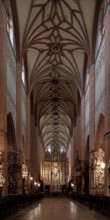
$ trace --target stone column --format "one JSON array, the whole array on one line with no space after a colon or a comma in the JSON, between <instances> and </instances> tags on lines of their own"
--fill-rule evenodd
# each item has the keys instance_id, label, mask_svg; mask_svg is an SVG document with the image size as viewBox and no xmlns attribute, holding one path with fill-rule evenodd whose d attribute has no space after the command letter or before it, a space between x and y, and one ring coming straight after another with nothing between
<instances>
[{"instance_id":1,"label":"stone column","mask_svg":"<svg viewBox=\"0 0 110 220\"><path fill-rule=\"evenodd\" d=\"M4 169L5 181L4 187L3 189L3 193L1 194L6 195L7 193L7 75L7 64L6 66L7 48L6 46L7 42L7 30L6 32L7 24L6 13L4 5L2 1L0 0L0 150L3 154Z\"/></svg>"},{"instance_id":2,"label":"stone column","mask_svg":"<svg viewBox=\"0 0 110 220\"><path fill-rule=\"evenodd\" d=\"M16 66L16 140L17 148L19 156L18 155L19 165L21 165L21 169L19 169L19 173L18 175L19 177L17 193L20 194L22 193L22 67L20 63L17 63Z\"/></svg>"},{"instance_id":3,"label":"stone column","mask_svg":"<svg viewBox=\"0 0 110 220\"><path fill-rule=\"evenodd\" d=\"M38 176L40 177L41 174L40 169L42 159L43 153L42 144L40 138L39 132L38 131L38 127L37 130L37 164Z\"/></svg>"},{"instance_id":4,"label":"stone column","mask_svg":"<svg viewBox=\"0 0 110 220\"><path fill-rule=\"evenodd\" d=\"M26 153L25 151L26 157L26 163L28 171L28 176L27 181L28 185L27 183L28 187L28 192L30 192L30 186L31 188L30 181L30 175L31 175L30 171L30 167L31 163L30 164L31 158L31 152L30 137L30 98L29 94L27 94L26 99Z\"/></svg>"},{"instance_id":5,"label":"stone column","mask_svg":"<svg viewBox=\"0 0 110 220\"><path fill-rule=\"evenodd\" d=\"M95 146L95 68L93 63L90 67L90 72L89 74L90 78L89 82L90 88L90 151L94 150ZM85 107L86 109L86 106Z\"/></svg>"},{"instance_id":6,"label":"stone column","mask_svg":"<svg viewBox=\"0 0 110 220\"><path fill-rule=\"evenodd\" d=\"M31 152L30 145L30 97L28 94L26 97L26 158L29 164L30 162L30 152L31 154L30 150Z\"/></svg>"},{"instance_id":7,"label":"stone column","mask_svg":"<svg viewBox=\"0 0 110 220\"><path fill-rule=\"evenodd\" d=\"M71 172L69 177L72 178L73 177L73 173L74 159L74 135L72 130L71 144L71 165L70 170L71 168ZM69 162L70 164L70 160ZM69 167L70 165L69 163Z\"/></svg>"},{"instance_id":8,"label":"stone column","mask_svg":"<svg viewBox=\"0 0 110 220\"><path fill-rule=\"evenodd\" d=\"M82 170L84 170L84 166L85 154L85 95L83 94L81 98L81 118L80 116L81 124L81 156L82 166ZM82 175L82 181L81 190L83 193L84 185L84 178Z\"/></svg>"},{"instance_id":9,"label":"stone column","mask_svg":"<svg viewBox=\"0 0 110 220\"><path fill-rule=\"evenodd\" d=\"M34 144L35 150L35 178L38 179L38 128L39 127L35 126L35 143L34 141L35 146Z\"/></svg>"},{"instance_id":10,"label":"stone column","mask_svg":"<svg viewBox=\"0 0 110 220\"><path fill-rule=\"evenodd\" d=\"M35 117L32 113L30 117L31 121L30 119L30 164L31 176L32 176L34 181L38 181L39 180L40 172L40 168L42 168L42 160L41 156L42 154L42 150L40 140L38 133L38 128L35 124ZM34 190L36 190L36 188L33 184Z\"/></svg>"},{"instance_id":11,"label":"stone column","mask_svg":"<svg viewBox=\"0 0 110 220\"><path fill-rule=\"evenodd\" d=\"M35 150L34 147L34 131L35 133L34 128L34 115L31 114L30 119L31 119L30 122L30 160L31 168L30 166L31 170L31 176L34 177L34 155L35 157L34 150Z\"/></svg>"},{"instance_id":12,"label":"stone column","mask_svg":"<svg viewBox=\"0 0 110 220\"><path fill-rule=\"evenodd\" d=\"M81 149L81 135L79 131L81 130L81 113L77 115L77 119L76 132L76 138L77 146L76 144L77 148L77 151L78 149L80 159L82 159L81 156L82 158L81 152L82 154Z\"/></svg>"},{"instance_id":13,"label":"stone column","mask_svg":"<svg viewBox=\"0 0 110 220\"><path fill-rule=\"evenodd\" d=\"M106 164L105 175L105 183L106 191L105 193L107 196L108 192L108 172L107 165L110 158L110 4L109 4L107 9L104 22L105 36L105 133L104 137L105 149L105 160Z\"/></svg>"},{"instance_id":14,"label":"stone column","mask_svg":"<svg viewBox=\"0 0 110 220\"><path fill-rule=\"evenodd\" d=\"M22 66L18 63L17 62L16 75L16 117L17 115L16 122L16 133L17 135L16 134L17 142L17 149L20 150L22 149Z\"/></svg>"},{"instance_id":15,"label":"stone column","mask_svg":"<svg viewBox=\"0 0 110 220\"><path fill-rule=\"evenodd\" d=\"M85 154L85 98L84 94L81 98L81 159L84 160Z\"/></svg>"},{"instance_id":16,"label":"stone column","mask_svg":"<svg viewBox=\"0 0 110 220\"><path fill-rule=\"evenodd\" d=\"M91 153L95 148L95 68L93 63L90 67L90 74L89 72L90 78L89 82L90 88L90 124L89 122L90 126L90 145L89 152L90 150L89 155L89 163L91 164L92 157L92 153ZM89 170L89 181L90 179L89 186L89 192L90 194L94 194L95 193L93 187L94 177L94 173Z\"/></svg>"}]
</instances>

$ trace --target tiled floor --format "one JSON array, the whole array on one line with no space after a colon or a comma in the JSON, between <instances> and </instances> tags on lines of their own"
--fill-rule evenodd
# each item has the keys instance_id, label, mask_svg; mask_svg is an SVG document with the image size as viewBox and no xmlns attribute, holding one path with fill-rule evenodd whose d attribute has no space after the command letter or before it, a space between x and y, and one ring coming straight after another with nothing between
<instances>
[{"instance_id":1,"label":"tiled floor","mask_svg":"<svg viewBox=\"0 0 110 220\"><path fill-rule=\"evenodd\" d=\"M87 208L87 207L70 200L65 198L45 198L38 203L37 203L29 207L14 214L14 215L7 218L5 219L8 220L110 220L110 216L108 217L105 216L93 210Z\"/></svg>"}]
</instances>

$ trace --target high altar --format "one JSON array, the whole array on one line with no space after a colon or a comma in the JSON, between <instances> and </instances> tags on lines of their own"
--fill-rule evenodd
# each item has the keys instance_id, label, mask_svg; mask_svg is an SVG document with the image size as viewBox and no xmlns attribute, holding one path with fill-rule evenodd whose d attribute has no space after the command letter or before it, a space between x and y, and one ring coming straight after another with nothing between
<instances>
[{"instance_id":1,"label":"high altar","mask_svg":"<svg viewBox=\"0 0 110 220\"><path fill-rule=\"evenodd\" d=\"M68 163L68 159L65 152L61 153L55 151L52 153L47 152L45 155L43 163L43 176L44 186L50 186L50 190L60 190L62 186L66 185L67 184L69 169Z\"/></svg>"}]
</instances>

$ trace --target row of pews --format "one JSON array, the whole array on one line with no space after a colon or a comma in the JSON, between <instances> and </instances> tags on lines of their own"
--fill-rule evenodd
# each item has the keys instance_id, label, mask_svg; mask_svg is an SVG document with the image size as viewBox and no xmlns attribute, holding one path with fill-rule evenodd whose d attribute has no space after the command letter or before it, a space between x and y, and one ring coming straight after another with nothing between
<instances>
[{"instance_id":1,"label":"row of pews","mask_svg":"<svg viewBox=\"0 0 110 220\"><path fill-rule=\"evenodd\" d=\"M91 195L81 194L75 193L72 193L70 197L74 200L75 200L80 203L87 206L91 209L94 209L99 212L105 215L109 216L110 214L110 197L108 196Z\"/></svg>"},{"instance_id":2,"label":"row of pews","mask_svg":"<svg viewBox=\"0 0 110 220\"><path fill-rule=\"evenodd\" d=\"M37 201L43 198L44 194L45 193L41 192L36 194L22 195L14 195L1 198L0 199L0 220L3 219L8 216L11 215L20 210Z\"/></svg>"}]
</instances>

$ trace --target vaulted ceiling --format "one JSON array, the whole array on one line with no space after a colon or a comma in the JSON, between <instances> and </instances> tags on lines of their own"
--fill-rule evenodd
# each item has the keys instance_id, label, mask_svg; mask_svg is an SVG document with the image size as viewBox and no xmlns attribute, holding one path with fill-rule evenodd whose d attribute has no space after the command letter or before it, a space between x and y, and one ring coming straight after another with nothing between
<instances>
[{"instance_id":1,"label":"vaulted ceiling","mask_svg":"<svg viewBox=\"0 0 110 220\"><path fill-rule=\"evenodd\" d=\"M92 44L92 39L94 19L97 0L15 0L17 9L19 31L20 47L20 53L23 58L24 55L27 59L27 65L30 93L33 91L37 120L43 145L45 150L49 146L53 147L57 146L62 147L67 150L70 140L72 130L75 123L78 107L78 96L82 94L84 79L84 71L85 57L89 58Z\"/></svg>"}]
</instances>

